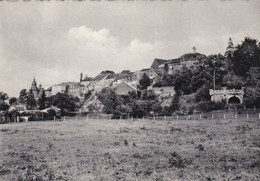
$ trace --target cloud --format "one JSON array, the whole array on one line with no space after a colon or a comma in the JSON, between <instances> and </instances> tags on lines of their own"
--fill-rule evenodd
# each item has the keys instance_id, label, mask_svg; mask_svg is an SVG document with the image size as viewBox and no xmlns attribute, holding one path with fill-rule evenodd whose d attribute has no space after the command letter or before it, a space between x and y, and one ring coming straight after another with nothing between
<instances>
[{"instance_id":1,"label":"cloud","mask_svg":"<svg viewBox=\"0 0 260 181\"><path fill-rule=\"evenodd\" d=\"M89 28L85 26L81 26L79 27L74 27L69 30L68 35L69 33L69 38L73 41L78 41L83 44L89 44L93 46L106 47L116 47L118 44L118 39L111 35L110 36L110 32L108 29L104 28L101 29L96 31L91 28Z\"/></svg>"},{"instance_id":2,"label":"cloud","mask_svg":"<svg viewBox=\"0 0 260 181\"><path fill-rule=\"evenodd\" d=\"M152 42L144 42L137 38L135 38L129 42L125 45L121 43L119 38L115 36L110 33L109 29L105 28L98 30L93 30L92 28L84 26L70 28L68 32L68 38L70 49L79 53L76 56L79 62L81 62L82 67L88 67L89 73L93 75L93 72L97 73L105 69L110 69L114 71L120 71L124 69L136 70L136 69L145 67L150 66L151 61L152 62L156 52L159 50L159 42L150 43Z\"/></svg>"},{"instance_id":3,"label":"cloud","mask_svg":"<svg viewBox=\"0 0 260 181\"><path fill-rule=\"evenodd\" d=\"M131 41L129 46L126 49L126 51L133 52L145 52L153 50L155 47L155 45L151 43L147 42L142 42L138 39L135 39Z\"/></svg>"}]
</instances>

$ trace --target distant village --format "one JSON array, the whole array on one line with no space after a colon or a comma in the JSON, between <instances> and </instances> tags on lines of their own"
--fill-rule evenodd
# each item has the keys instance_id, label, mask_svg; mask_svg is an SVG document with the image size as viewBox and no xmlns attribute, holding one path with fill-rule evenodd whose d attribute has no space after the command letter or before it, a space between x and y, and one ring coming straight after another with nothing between
<instances>
[{"instance_id":1,"label":"distant village","mask_svg":"<svg viewBox=\"0 0 260 181\"><path fill-rule=\"evenodd\" d=\"M31 89L33 92L36 100L41 96L43 90L47 98L58 93L68 93L68 94L81 99L84 99L84 94L90 91L94 95L98 93L105 88L111 88L115 90L116 94L121 95L126 95L131 92L138 92L139 83L140 79L145 75L149 77L151 85L146 88L149 90L153 90L159 97L160 102L162 106L169 106L172 99L175 93L174 87L153 87L159 81L162 76L172 74L183 66L190 67L197 63L200 60L206 57L205 55L198 53L194 52L192 53L188 53L176 59L165 60L155 58L150 68L143 69L138 71L132 72L128 70L123 70L122 72L118 73L108 70L103 71L95 77L90 77L86 76L84 77L83 73L80 73L79 78L79 82L65 82L58 84L50 86L49 88L44 90L41 86L37 87L36 79L33 80Z\"/></svg>"},{"instance_id":2,"label":"distant village","mask_svg":"<svg viewBox=\"0 0 260 181\"><path fill-rule=\"evenodd\" d=\"M176 111L187 112L191 113L197 110L204 111L208 111L225 107L228 104L240 104L244 103L245 86L248 86L247 90L253 90L257 92L257 87L259 83L259 69L253 65L248 68L247 78L248 82L242 83L245 79L235 67L237 62L233 56L235 51L239 51L234 45L230 37L224 56L220 54L207 56L196 52L196 48L192 47L192 53L187 53L177 58L168 60L156 58L152 61L150 68L147 68L133 72L129 70L124 70L119 73L116 73L110 70L104 70L94 77L90 77L79 72L79 81L75 82L64 82L50 86L45 90L41 85L37 85L37 81L34 77L30 88L21 90L19 98L11 103L9 99L10 107L9 109L24 113L29 110L40 110L41 113L49 113L51 109L54 115L58 115L62 112L69 110L79 113L99 112L103 112L107 114L120 115L130 114L137 117L156 113L171 114ZM254 105L257 101L258 97L254 96L254 103L250 97L246 97L247 105ZM255 43L257 41L246 38L244 43ZM212 104L214 102L223 104L219 105ZM62 96L64 95L70 96L69 98ZM70 105L71 101L75 103Z\"/></svg>"}]
</instances>

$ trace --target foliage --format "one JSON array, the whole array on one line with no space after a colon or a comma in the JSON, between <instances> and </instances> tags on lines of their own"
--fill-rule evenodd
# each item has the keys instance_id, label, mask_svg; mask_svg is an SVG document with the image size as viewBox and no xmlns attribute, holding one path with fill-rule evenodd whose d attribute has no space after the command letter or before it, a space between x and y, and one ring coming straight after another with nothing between
<instances>
[{"instance_id":1,"label":"foliage","mask_svg":"<svg viewBox=\"0 0 260 181\"><path fill-rule=\"evenodd\" d=\"M46 108L46 96L44 90L40 97L37 103L38 106L41 111L43 109Z\"/></svg>"},{"instance_id":2,"label":"foliage","mask_svg":"<svg viewBox=\"0 0 260 181\"><path fill-rule=\"evenodd\" d=\"M9 106L9 105L4 101L8 99L8 95L6 93L2 92L0 92L0 111L4 111L8 110Z\"/></svg>"},{"instance_id":3,"label":"foliage","mask_svg":"<svg viewBox=\"0 0 260 181\"><path fill-rule=\"evenodd\" d=\"M252 88L254 87L246 87L245 89L244 102L246 106L246 107L250 107L253 108L255 106L259 108L260 106L260 88L258 87L254 88L256 87Z\"/></svg>"},{"instance_id":4,"label":"foliage","mask_svg":"<svg viewBox=\"0 0 260 181\"><path fill-rule=\"evenodd\" d=\"M241 89L245 84L244 78L240 76L235 75L233 71L230 72L224 76L222 84L222 86L227 87L229 89L233 89L233 88L237 89Z\"/></svg>"},{"instance_id":5,"label":"foliage","mask_svg":"<svg viewBox=\"0 0 260 181\"><path fill-rule=\"evenodd\" d=\"M141 91L142 90L147 89L147 87L151 85L150 79L146 74L145 72L142 77L139 81Z\"/></svg>"},{"instance_id":6,"label":"foliage","mask_svg":"<svg viewBox=\"0 0 260 181\"><path fill-rule=\"evenodd\" d=\"M27 91L26 89L22 89L20 92L19 98L19 102L23 104L27 104L27 98L28 100Z\"/></svg>"},{"instance_id":7,"label":"foliage","mask_svg":"<svg viewBox=\"0 0 260 181\"><path fill-rule=\"evenodd\" d=\"M156 100L157 98L157 97L154 91L152 90L144 90L143 92L142 90L141 99L144 100Z\"/></svg>"},{"instance_id":8,"label":"foliage","mask_svg":"<svg viewBox=\"0 0 260 181\"><path fill-rule=\"evenodd\" d=\"M17 98L13 97L9 99L9 104L12 105L16 104L17 102Z\"/></svg>"},{"instance_id":9,"label":"foliage","mask_svg":"<svg viewBox=\"0 0 260 181\"><path fill-rule=\"evenodd\" d=\"M76 111L75 110L77 106L78 101L79 103L79 99L70 95L69 95L65 93L57 93L57 94L52 96L47 99L47 106L50 107L52 105L56 106L61 109L61 112L64 113L72 111Z\"/></svg>"},{"instance_id":10,"label":"foliage","mask_svg":"<svg viewBox=\"0 0 260 181\"><path fill-rule=\"evenodd\" d=\"M27 95L27 102L26 100L27 105L27 109L31 110L35 109L37 105L36 102L33 92L30 90Z\"/></svg>"},{"instance_id":11,"label":"foliage","mask_svg":"<svg viewBox=\"0 0 260 181\"><path fill-rule=\"evenodd\" d=\"M260 47L258 41L255 39L251 39L253 38L246 37L244 41L239 45L237 46L233 56L231 59L232 64L232 68L234 72L238 75L243 76L245 77L247 72L249 71L251 67L260 67Z\"/></svg>"},{"instance_id":12,"label":"foliage","mask_svg":"<svg viewBox=\"0 0 260 181\"><path fill-rule=\"evenodd\" d=\"M6 93L2 92L0 92L0 111L4 111L8 110L9 106L9 105L4 101L8 99L8 95Z\"/></svg>"}]
</instances>

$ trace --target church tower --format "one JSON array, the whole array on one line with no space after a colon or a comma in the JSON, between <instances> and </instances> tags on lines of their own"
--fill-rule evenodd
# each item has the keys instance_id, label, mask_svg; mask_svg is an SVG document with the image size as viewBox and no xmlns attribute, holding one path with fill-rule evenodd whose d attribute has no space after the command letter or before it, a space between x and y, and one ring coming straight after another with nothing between
<instances>
[{"instance_id":1,"label":"church tower","mask_svg":"<svg viewBox=\"0 0 260 181\"><path fill-rule=\"evenodd\" d=\"M81 71L80 76L80 81L81 83L83 79L83 75Z\"/></svg>"},{"instance_id":2,"label":"church tower","mask_svg":"<svg viewBox=\"0 0 260 181\"><path fill-rule=\"evenodd\" d=\"M33 91L37 91L37 84L35 80L35 78L34 78L32 83L31 90Z\"/></svg>"},{"instance_id":3,"label":"church tower","mask_svg":"<svg viewBox=\"0 0 260 181\"><path fill-rule=\"evenodd\" d=\"M225 56L228 57L232 57L235 50L235 48L233 44L233 42L231 38L229 38L228 47L226 49Z\"/></svg>"},{"instance_id":4,"label":"church tower","mask_svg":"<svg viewBox=\"0 0 260 181\"><path fill-rule=\"evenodd\" d=\"M31 89L30 89L32 92L34 96L34 97L36 101L38 97L38 91L37 84L35 79L34 77L32 84Z\"/></svg>"}]
</instances>

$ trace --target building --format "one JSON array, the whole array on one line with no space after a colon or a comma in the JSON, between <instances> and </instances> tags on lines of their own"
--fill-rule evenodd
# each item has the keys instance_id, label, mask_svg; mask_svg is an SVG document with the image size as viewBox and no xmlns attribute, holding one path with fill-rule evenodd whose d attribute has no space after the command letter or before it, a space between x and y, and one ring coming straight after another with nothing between
<instances>
[{"instance_id":1,"label":"building","mask_svg":"<svg viewBox=\"0 0 260 181\"><path fill-rule=\"evenodd\" d=\"M121 83L114 88L115 92L117 93L115 94L122 95L128 95L129 92L136 92L137 94L137 89L134 87L130 85L125 82L123 82Z\"/></svg>"},{"instance_id":2,"label":"building","mask_svg":"<svg viewBox=\"0 0 260 181\"><path fill-rule=\"evenodd\" d=\"M229 38L228 45L228 47L226 49L225 56L228 57L232 57L235 50L235 48L233 44L233 42L231 38Z\"/></svg>"},{"instance_id":3,"label":"building","mask_svg":"<svg viewBox=\"0 0 260 181\"><path fill-rule=\"evenodd\" d=\"M80 109L81 114L82 113L91 112L102 112L104 107L104 106L98 99L96 95L92 94L91 94L87 100L85 101Z\"/></svg>"},{"instance_id":4,"label":"building","mask_svg":"<svg viewBox=\"0 0 260 181\"><path fill-rule=\"evenodd\" d=\"M112 87L112 84L116 78L116 74L112 73L110 72L112 71L106 72L108 71L103 71L92 80L89 83L86 87L86 90L90 90L94 92L94 93L98 93L99 92L104 88L108 87Z\"/></svg>"},{"instance_id":5,"label":"building","mask_svg":"<svg viewBox=\"0 0 260 181\"><path fill-rule=\"evenodd\" d=\"M80 97L82 97L84 92L84 85L80 83L76 82L66 82L58 84L52 86L49 88L47 89L51 91L51 94L49 95L56 95L58 93L69 93L67 94L77 97L75 96Z\"/></svg>"},{"instance_id":6,"label":"building","mask_svg":"<svg viewBox=\"0 0 260 181\"><path fill-rule=\"evenodd\" d=\"M142 78L145 73L149 78L151 83L152 84L156 82L158 77L159 77L160 74L161 76L160 72L157 71L157 70L150 68L146 68L148 69L143 69L139 71L134 72L134 77L136 80L136 81L138 85L141 78Z\"/></svg>"},{"instance_id":7,"label":"building","mask_svg":"<svg viewBox=\"0 0 260 181\"><path fill-rule=\"evenodd\" d=\"M219 102L223 100L227 102L229 104L241 104L243 103L244 89L245 88L239 89L228 89L225 87L224 86L222 90L216 90L210 89L209 92L211 97L211 101L214 102Z\"/></svg>"},{"instance_id":8,"label":"building","mask_svg":"<svg viewBox=\"0 0 260 181\"><path fill-rule=\"evenodd\" d=\"M40 99L42 98L43 94L45 94L45 90L43 89L41 85L40 84L38 88L37 85L35 78L34 77L30 90L29 88L29 93L30 91L33 95L36 102Z\"/></svg>"},{"instance_id":9,"label":"building","mask_svg":"<svg viewBox=\"0 0 260 181\"><path fill-rule=\"evenodd\" d=\"M164 59L160 59L156 58L153 62L151 66L151 68L157 72L159 72L162 74L173 74L176 70L180 70L182 66L186 66L189 67L193 66L196 62L198 62L203 59L208 58L204 55L199 53L193 52L195 53L189 53L185 54L178 58L174 59L170 59L166 60Z\"/></svg>"},{"instance_id":10,"label":"building","mask_svg":"<svg viewBox=\"0 0 260 181\"><path fill-rule=\"evenodd\" d=\"M118 74L120 75L117 75L115 80L113 81L112 86L115 87L123 82L124 82L134 87L137 87L137 81L136 77L133 72L132 72L128 70L124 70L120 73Z\"/></svg>"}]
</instances>

